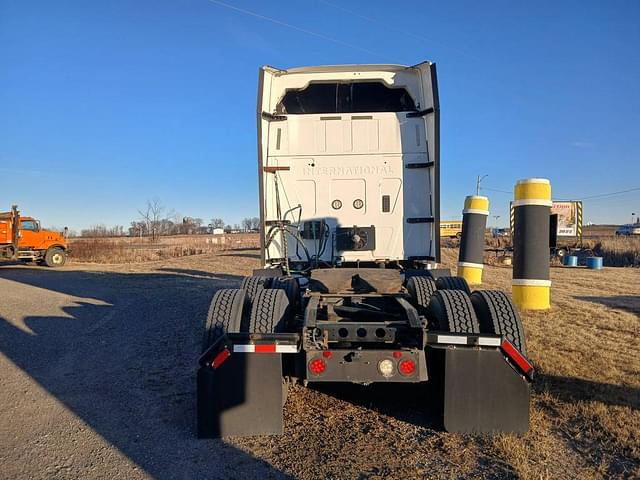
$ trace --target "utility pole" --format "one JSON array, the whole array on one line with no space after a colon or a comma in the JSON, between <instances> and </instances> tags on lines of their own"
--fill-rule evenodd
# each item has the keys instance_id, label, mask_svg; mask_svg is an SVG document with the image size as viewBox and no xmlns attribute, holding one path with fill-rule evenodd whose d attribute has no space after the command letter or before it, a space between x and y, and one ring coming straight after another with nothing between
<instances>
[{"instance_id":1,"label":"utility pole","mask_svg":"<svg viewBox=\"0 0 640 480\"><path fill-rule=\"evenodd\" d=\"M478 175L477 178L476 191L476 195L480 196L480 185L482 180L488 176L488 174L486 174L482 176Z\"/></svg>"}]
</instances>

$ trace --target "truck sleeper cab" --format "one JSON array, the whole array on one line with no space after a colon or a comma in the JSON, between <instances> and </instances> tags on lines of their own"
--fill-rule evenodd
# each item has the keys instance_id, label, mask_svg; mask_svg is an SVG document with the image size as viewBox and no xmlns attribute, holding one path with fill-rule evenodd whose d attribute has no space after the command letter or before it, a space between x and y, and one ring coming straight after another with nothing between
<instances>
[{"instance_id":1,"label":"truck sleeper cab","mask_svg":"<svg viewBox=\"0 0 640 480\"><path fill-rule=\"evenodd\" d=\"M242 281L240 288L216 291L207 317L198 373L198 432L201 437L282 433L282 407L289 384L298 382L405 383L431 382L446 430L463 432L524 431L528 428L529 386L534 369L526 357L524 334L517 312L504 292L471 290L464 280L438 268L440 257L439 200L439 110L435 64L427 62L411 67L392 65L354 65L298 68L286 70L264 67L260 72L257 119L262 258L264 267Z\"/></svg>"}]
</instances>

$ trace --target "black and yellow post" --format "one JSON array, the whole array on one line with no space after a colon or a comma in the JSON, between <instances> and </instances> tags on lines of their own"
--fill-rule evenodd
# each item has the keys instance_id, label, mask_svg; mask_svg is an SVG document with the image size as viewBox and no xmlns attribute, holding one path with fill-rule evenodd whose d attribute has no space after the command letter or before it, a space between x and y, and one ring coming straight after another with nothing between
<instances>
[{"instance_id":1,"label":"black and yellow post","mask_svg":"<svg viewBox=\"0 0 640 480\"><path fill-rule=\"evenodd\" d=\"M462 229L462 233L459 252L459 258L457 271L458 276L462 277L470 284L481 284L482 280L484 248L485 242L485 232L487 220L489 213L489 201L487 197L481 196L467 196L464 203Z\"/></svg>"},{"instance_id":2,"label":"black and yellow post","mask_svg":"<svg viewBox=\"0 0 640 480\"><path fill-rule=\"evenodd\" d=\"M550 209L552 204L550 183L548 179L532 178L518 181L515 187L513 207L514 207L513 238L513 269L512 294L514 302L519 308L527 310L545 310L550 308L550 272L549 249Z\"/></svg>"}]
</instances>

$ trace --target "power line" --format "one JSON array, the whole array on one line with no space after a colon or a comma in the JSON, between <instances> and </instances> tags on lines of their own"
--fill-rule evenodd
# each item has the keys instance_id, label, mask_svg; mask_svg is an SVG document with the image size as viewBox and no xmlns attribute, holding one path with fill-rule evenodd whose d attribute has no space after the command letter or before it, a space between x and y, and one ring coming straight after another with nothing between
<instances>
[{"instance_id":1,"label":"power line","mask_svg":"<svg viewBox=\"0 0 640 480\"><path fill-rule=\"evenodd\" d=\"M279 25L312 36L343 46L344 46L370 54L380 58L386 58L377 52L352 44L343 41L315 31L304 28L270 17L242 8L217 0L208 0L209 2L234 11Z\"/></svg>"},{"instance_id":2,"label":"power line","mask_svg":"<svg viewBox=\"0 0 640 480\"><path fill-rule=\"evenodd\" d=\"M596 199L601 198L619 195L636 191L640 191L640 187L636 187L630 189L614 192L590 196L582 197L582 200Z\"/></svg>"},{"instance_id":3,"label":"power line","mask_svg":"<svg viewBox=\"0 0 640 480\"><path fill-rule=\"evenodd\" d=\"M578 195L571 197L574 199L587 200L602 199L633 192L640 191L640 187L635 187L629 189L613 192L599 194L588 196L582 196ZM495 189L487 187L481 187L481 190L485 190L495 192L508 194L512 194L514 192L499 189ZM564 199L568 202L569 200ZM562 200L561 198L557 200Z\"/></svg>"},{"instance_id":4,"label":"power line","mask_svg":"<svg viewBox=\"0 0 640 480\"><path fill-rule=\"evenodd\" d=\"M510 196L513 192L514 191L509 191L497 189L495 189L487 187L480 187L480 190L484 190L501 193L510 194Z\"/></svg>"},{"instance_id":5,"label":"power line","mask_svg":"<svg viewBox=\"0 0 640 480\"><path fill-rule=\"evenodd\" d=\"M390 31L402 34L415 39L438 44L444 48L454 51L460 54L475 60L481 61L481 59L465 51L438 40L414 33L411 29L405 29L395 28L389 25L387 21L382 21L377 19L343 7L343 6L324 0L318 0L319 2L338 10L349 14L357 18L373 23L380 24L384 26L385 31Z\"/></svg>"}]
</instances>

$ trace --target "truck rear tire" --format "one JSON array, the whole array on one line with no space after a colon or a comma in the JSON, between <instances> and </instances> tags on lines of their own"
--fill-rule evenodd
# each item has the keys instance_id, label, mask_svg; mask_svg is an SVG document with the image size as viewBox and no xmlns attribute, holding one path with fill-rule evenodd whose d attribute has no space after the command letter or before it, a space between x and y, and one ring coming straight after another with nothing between
<instances>
[{"instance_id":1,"label":"truck rear tire","mask_svg":"<svg viewBox=\"0 0 640 480\"><path fill-rule=\"evenodd\" d=\"M424 276L417 276L409 278L407 282L406 287L411 299L412 304L417 308L419 315L425 315L431 299L431 297L436 290L436 283L432 278Z\"/></svg>"},{"instance_id":2,"label":"truck rear tire","mask_svg":"<svg viewBox=\"0 0 640 480\"><path fill-rule=\"evenodd\" d=\"M471 296L471 301L480 323L481 332L502 335L508 340L524 355L526 355L526 345L524 331L518 312L512 301L507 294L501 291L480 290L474 292Z\"/></svg>"},{"instance_id":3,"label":"truck rear tire","mask_svg":"<svg viewBox=\"0 0 640 480\"><path fill-rule=\"evenodd\" d=\"M66 262L66 252L61 248L57 247L53 247L48 249L45 254L44 259L44 263L49 267L59 267L63 266Z\"/></svg>"},{"instance_id":4,"label":"truck rear tire","mask_svg":"<svg viewBox=\"0 0 640 480\"><path fill-rule=\"evenodd\" d=\"M454 276L445 277L447 276L441 276L436 281L436 285L438 290L459 290L463 291L468 295L472 294L470 288L465 278Z\"/></svg>"},{"instance_id":5,"label":"truck rear tire","mask_svg":"<svg viewBox=\"0 0 640 480\"><path fill-rule=\"evenodd\" d=\"M257 276L248 276L243 279L241 286L241 289L245 290L249 298L253 298L258 292L258 291L269 287L273 279L267 277Z\"/></svg>"},{"instance_id":6,"label":"truck rear tire","mask_svg":"<svg viewBox=\"0 0 640 480\"><path fill-rule=\"evenodd\" d=\"M207 317L202 347L203 352L209 348L220 337L226 333L236 333L242 331L242 315L245 304L248 297L245 291L241 289L222 289L217 291L214 295L210 305Z\"/></svg>"},{"instance_id":7,"label":"truck rear tire","mask_svg":"<svg viewBox=\"0 0 640 480\"><path fill-rule=\"evenodd\" d=\"M455 333L465 333L476 334L480 333L480 327L470 297L464 291L458 290L438 290L432 295L429 307L430 315L439 327L440 330Z\"/></svg>"},{"instance_id":8,"label":"truck rear tire","mask_svg":"<svg viewBox=\"0 0 640 480\"><path fill-rule=\"evenodd\" d=\"M289 300L284 290L278 289L261 289L253 299L249 323L249 333L274 333L283 331L286 325L289 315Z\"/></svg>"},{"instance_id":9,"label":"truck rear tire","mask_svg":"<svg viewBox=\"0 0 640 480\"><path fill-rule=\"evenodd\" d=\"M292 277L281 276L274 278L271 284L271 289L279 289L283 290L286 294L289 301L289 305L293 310L297 306L299 293L299 287L298 283L296 279Z\"/></svg>"}]
</instances>

